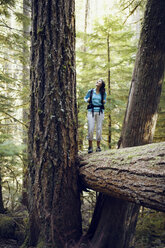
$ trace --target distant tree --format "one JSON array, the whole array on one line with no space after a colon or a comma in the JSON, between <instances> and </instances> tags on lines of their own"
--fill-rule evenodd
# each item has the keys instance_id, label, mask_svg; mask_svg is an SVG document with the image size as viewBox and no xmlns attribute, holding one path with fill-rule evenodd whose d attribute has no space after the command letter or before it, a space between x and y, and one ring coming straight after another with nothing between
<instances>
[{"instance_id":1,"label":"distant tree","mask_svg":"<svg viewBox=\"0 0 165 248\"><path fill-rule=\"evenodd\" d=\"M23 126L23 142L26 148L23 155L23 184L22 189L23 187L22 194L22 203L26 205L27 205L27 179L28 175L27 162L27 124L29 120L28 115L29 100L30 82L30 67L29 69L30 59L29 43L30 35L30 26L31 28L30 21L30 17L31 11L30 0L23 0L23 16L24 14L23 23L23 34L24 38L23 55L24 60L22 62L22 67L23 74L22 81L23 85L22 90L22 95L21 95L23 106L23 115L22 119L26 126Z\"/></svg>"},{"instance_id":2,"label":"distant tree","mask_svg":"<svg viewBox=\"0 0 165 248\"><path fill-rule=\"evenodd\" d=\"M0 70L0 91L1 89L0 98L0 143L1 175L1 179L3 190L10 200L5 199L5 203L8 202L8 206L13 203L13 198L15 195L15 204L17 201L17 194L20 189L18 177L21 178L21 160L15 157L21 151L16 144L19 139L22 127L25 126L22 120L18 110L22 107L21 100L23 92L22 87L22 75L21 64L26 61L28 63L27 57L22 55L22 51L24 47L24 41L27 39L24 39L21 25L23 19L27 21L24 17L22 13L21 14L22 9L18 9L18 1L9 0L7 1L1 1L0 8L0 37L1 35L0 44L0 59L1 63ZM11 150L11 154L9 154L9 146ZM17 23L17 28L13 25ZM20 159L23 153L20 153Z\"/></svg>"},{"instance_id":3,"label":"distant tree","mask_svg":"<svg viewBox=\"0 0 165 248\"><path fill-rule=\"evenodd\" d=\"M0 52L1 50L1 59L0 78L1 85L0 88L1 91L0 96L0 144L1 144L6 141L8 137L7 134L5 135L4 125L5 123L5 117L8 117L3 113L7 113L7 114L11 111L12 107L11 98L8 98L7 95L4 90L5 87L5 83L10 82L11 82L10 79L4 71L4 63L5 59L6 58L2 59L4 56L4 43L6 39L3 31L4 31L1 27L0 33L1 37L0 41L1 47ZM3 176L3 162L4 156L3 158L2 154L0 150L0 213L4 213L4 205L2 192ZM9 13L8 8L10 6L14 6L14 1L2 1L1 4L0 9L1 19L0 21L2 26L4 25L1 21L3 16L3 18L9 17ZM3 51L3 55L2 56L2 51ZM3 60L3 65L2 63ZM3 50L2 49L3 46Z\"/></svg>"},{"instance_id":4,"label":"distant tree","mask_svg":"<svg viewBox=\"0 0 165 248\"><path fill-rule=\"evenodd\" d=\"M90 0L86 0L85 9L85 18L84 33L84 52L86 49L86 38L87 32L88 20L89 12Z\"/></svg>"}]
</instances>

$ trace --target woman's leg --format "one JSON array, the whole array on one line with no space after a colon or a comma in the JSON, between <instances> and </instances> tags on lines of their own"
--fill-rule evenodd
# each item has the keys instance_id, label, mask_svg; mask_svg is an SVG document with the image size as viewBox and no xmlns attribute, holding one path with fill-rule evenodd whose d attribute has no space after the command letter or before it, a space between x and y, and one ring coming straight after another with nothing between
<instances>
[{"instance_id":1,"label":"woman's leg","mask_svg":"<svg viewBox=\"0 0 165 248\"><path fill-rule=\"evenodd\" d=\"M100 147L100 141L97 140L97 147Z\"/></svg>"},{"instance_id":2,"label":"woman's leg","mask_svg":"<svg viewBox=\"0 0 165 248\"><path fill-rule=\"evenodd\" d=\"M99 113L101 114L97 113L96 124L96 133L97 147L101 148L100 147L100 143L102 138L102 125L104 118L104 113Z\"/></svg>"},{"instance_id":3,"label":"woman's leg","mask_svg":"<svg viewBox=\"0 0 165 248\"><path fill-rule=\"evenodd\" d=\"M93 135L94 131L95 122L95 118L92 114L92 112L88 112L88 136L89 148L92 148Z\"/></svg>"},{"instance_id":4,"label":"woman's leg","mask_svg":"<svg viewBox=\"0 0 165 248\"><path fill-rule=\"evenodd\" d=\"M92 147L92 144L93 140L88 140L89 146L90 147Z\"/></svg>"}]
</instances>

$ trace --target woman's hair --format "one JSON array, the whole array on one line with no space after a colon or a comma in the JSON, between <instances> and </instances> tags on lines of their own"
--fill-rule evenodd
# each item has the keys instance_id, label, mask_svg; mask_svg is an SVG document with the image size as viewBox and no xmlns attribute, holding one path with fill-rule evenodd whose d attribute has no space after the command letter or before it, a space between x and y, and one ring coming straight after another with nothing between
<instances>
[{"instance_id":1,"label":"woman's hair","mask_svg":"<svg viewBox=\"0 0 165 248\"><path fill-rule=\"evenodd\" d=\"M103 105L103 101L105 92L105 81L104 83L103 79L99 79L102 81L102 84L99 91L100 91L101 97L101 102Z\"/></svg>"},{"instance_id":2,"label":"woman's hair","mask_svg":"<svg viewBox=\"0 0 165 248\"><path fill-rule=\"evenodd\" d=\"M104 83L103 79L99 79L102 81L102 84L99 91L100 91L100 92L103 96L105 92L105 81Z\"/></svg>"}]
</instances>

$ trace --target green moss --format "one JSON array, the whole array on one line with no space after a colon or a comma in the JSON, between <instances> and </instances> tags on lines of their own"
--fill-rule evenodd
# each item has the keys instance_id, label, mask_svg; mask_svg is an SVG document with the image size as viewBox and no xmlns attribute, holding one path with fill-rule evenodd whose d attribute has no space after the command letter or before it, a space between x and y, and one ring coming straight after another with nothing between
<instances>
[{"instance_id":1,"label":"green moss","mask_svg":"<svg viewBox=\"0 0 165 248\"><path fill-rule=\"evenodd\" d=\"M131 160L134 156L132 155L130 155L126 158L129 159Z\"/></svg>"},{"instance_id":2,"label":"green moss","mask_svg":"<svg viewBox=\"0 0 165 248\"><path fill-rule=\"evenodd\" d=\"M37 33L38 35L43 33L44 29L43 28L39 28L37 31Z\"/></svg>"},{"instance_id":3,"label":"green moss","mask_svg":"<svg viewBox=\"0 0 165 248\"><path fill-rule=\"evenodd\" d=\"M37 248L43 248L44 246L44 241L40 241L37 245Z\"/></svg>"}]
</instances>

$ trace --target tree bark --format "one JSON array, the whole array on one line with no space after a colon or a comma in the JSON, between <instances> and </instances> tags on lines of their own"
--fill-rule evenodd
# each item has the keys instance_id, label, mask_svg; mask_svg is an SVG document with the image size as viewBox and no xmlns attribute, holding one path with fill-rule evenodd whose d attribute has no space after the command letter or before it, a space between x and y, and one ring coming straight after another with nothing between
<instances>
[{"instance_id":1,"label":"tree bark","mask_svg":"<svg viewBox=\"0 0 165 248\"><path fill-rule=\"evenodd\" d=\"M29 62L30 58L29 55L28 40L30 37L30 23L27 23L27 19L26 21L23 21L23 29L24 41L23 52L23 56L24 60L26 57L26 62L24 61L22 67L23 65L23 74L22 79L23 91L27 93L30 91L29 90L29 86L30 88L29 81L29 76L30 72L29 67ZM28 179L27 181L28 176L27 163L27 148L24 150L23 157L23 176L22 202L26 207L28 203L27 189L28 187L27 188ZM23 94L22 102L23 106L22 121L27 124L28 120L28 105L29 99L28 94L27 95ZM30 0L23 0L23 15L30 20ZM22 136L23 140L23 144L27 147L27 129L26 127L23 127L23 132Z\"/></svg>"},{"instance_id":2,"label":"tree bark","mask_svg":"<svg viewBox=\"0 0 165 248\"><path fill-rule=\"evenodd\" d=\"M151 208L165 212L165 142L162 143L157 143L149 145L141 146L130 148L115 150L104 152L100 155L88 156L90 155L83 156L80 161L80 175L83 181L83 184L92 189L106 194L114 197L119 198L139 204L149 208Z\"/></svg>"},{"instance_id":3,"label":"tree bark","mask_svg":"<svg viewBox=\"0 0 165 248\"><path fill-rule=\"evenodd\" d=\"M0 212L2 215L5 211L3 201L2 187L2 181L1 170L1 166L0 169Z\"/></svg>"},{"instance_id":4,"label":"tree bark","mask_svg":"<svg viewBox=\"0 0 165 248\"><path fill-rule=\"evenodd\" d=\"M136 146L149 143L152 141L157 118L157 110L161 92L161 87L164 75L165 61L165 37L164 33L165 19L165 4L164 0L148 0L142 29L140 39L139 46L134 69L127 108L123 125L121 138L118 145L122 147ZM92 245L97 244L97 248L127 248L133 246L133 235L135 230L139 209L138 205L119 199L109 197L105 195L101 195L98 200L94 213L92 222L87 235L90 236ZM108 225L102 225L108 220L110 220ZM107 233L107 229L109 229L109 233Z\"/></svg>"},{"instance_id":5,"label":"tree bark","mask_svg":"<svg viewBox=\"0 0 165 248\"><path fill-rule=\"evenodd\" d=\"M86 50L86 40L87 28L88 24L87 26L88 22L89 10L89 0L86 0L85 9L85 23L84 27L85 39L83 40L85 40L84 44L85 42L84 49L85 47L84 53Z\"/></svg>"},{"instance_id":6,"label":"tree bark","mask_svg":"<svg viewBox=\"0 0 165 248\"><path fill-rule=\"evenodd\" d=\"M80 206L80 196L77 184L77 168L75 163L75 159L77 155L77 116L76 93L75 66L75 22L74 18L75 6L74 0L70 0L66 1L62 0L56 1L46 0L42 1L32 0L32 40L31 63L31 99L30 116L29 139L29 199L28 203L29 207L30 221L29 246L51 247L64 248L76 242L80 239L82 232Z\"/></svg>"},{"instance_id":7,"label":"tree bark","mask_svg":"<svg viewBox=\"0 0 165 248\"><path fill-rule=\"evenodd\" d=\"M107 53L108 61L107 59L108 65L108 94L110 97L111 91L111 77L110 79L111 74L110 67L110 36L108 32L107 37ZM112 125L111 120L111 111L109 111L108 120L108 146L110 150L111 148L111 140L112 136L111 133L112 135L111 128Z\"/></svg>"}]
</instances>

